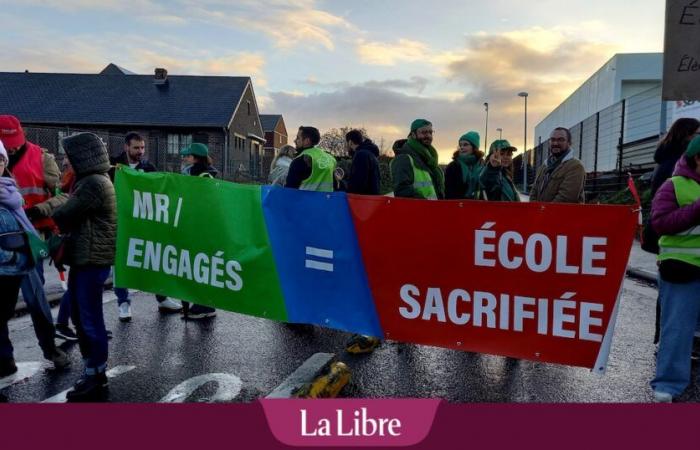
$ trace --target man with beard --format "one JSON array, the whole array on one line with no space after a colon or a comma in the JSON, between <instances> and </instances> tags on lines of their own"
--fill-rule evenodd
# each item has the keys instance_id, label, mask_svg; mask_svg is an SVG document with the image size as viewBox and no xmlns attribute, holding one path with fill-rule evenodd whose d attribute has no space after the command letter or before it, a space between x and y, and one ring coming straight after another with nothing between
<instances>
[{"instance_id":1,"label":"man with beard","mask_svg":"<svg viewBox=\"0 0 700 450\"><path fill-rule=\"evenodd\" d=\"M156 167L145 158L146 151L144 138L136 132L130 132L125 137L124 146L124 150L117 158L110 158L110 164L113 166L110 173L110 177L114 180L114 171L117 164L127 165L133 169L145 172L153 172L157 171ZM125 288L115 288L114 291L118 300L119 320L123 322L127 322L131 320L132 316L130 305L129 291ZM158 308L160 312L167 313L172 313L182 311L182 305L175 301L164 296L156 295L156 299L159 303Z\"/></svg>"},{"instance_id":2,"label":"man with beard","mask_svg":"<svg viewBox=\"0 0 700 450\"><path fill-rule=\"evenodd\" d=\"M574 157L571 145L571 134L569 130L559 126L553 130L550 136L550 155L544 164L538 169L530 195L530 201L572 203L585 203L584 190L586 174L585 169L581 161Z\"/></svg>"},{"instance_id":3,"label":"man with beard","mask_svg":"<svg viewBox=\"0 0 700 450\"><path fill-rule=\"evenodd\" d=\"M391 164L392 181L395 197L399 197L436 200L445 198L445 189L444 174L438 163L438 153L432 146L433 134L432 123L424 119L417 119L412 122L408 139L396 141L393 146L396 156Z\"/></svg>"},{"instance_id":4,"label":"man with beard","mask_svg":"<svg viewBox=\"0 0 700 450\"><path fill-rule=\"evenodd\" d=\"M295 146L297 150L297 155L290 165L285 187L290 188L322 192L331 192L335 190L336 184L334 177L334 172L337 164L335 158L325 150L317 146L320 141L320 131L314 127L300 126L295 141Z\"/></svg>"}]
</instances>

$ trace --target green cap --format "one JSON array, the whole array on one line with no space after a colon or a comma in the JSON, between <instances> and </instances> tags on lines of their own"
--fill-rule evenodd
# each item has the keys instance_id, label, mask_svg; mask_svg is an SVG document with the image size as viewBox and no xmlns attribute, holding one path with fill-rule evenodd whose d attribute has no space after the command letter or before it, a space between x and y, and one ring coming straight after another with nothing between
<instances>
[{"instance_id":1,"label":"green cap","mask_svg":"<svg viewBox=\"0 0 700 450\"><path fill-rule=\"evenodd\" d=\"M499 139L501 140L495 140L491 145L489 151L490 153L496 150L501 150L506 149L514 151L518 150L513 146L508 141L504 139Z\"/></svg>"},{"instance_id":2,"label":"green cap","mask_svg":"<svg viewBox=\"0 0 700 450\"><path fill-rule=\"evenodd\" d=\"M478 149L480 146L480 136L478 132L474 131L469 131L460 137L458 142L465 141L469 142L472 146Z\"/></svg>"},{"instance_id":3,"label":"green cap","mask_svg":"<svg viewBox=\"0 0 700 450\"><path fill-rule=\"evenodd\" d=\"M695 138L691 140L685 152L686 156L694 156L700 154L700 136L696 136Z\"/></svg>"},{"instance_id":4,"label":"green cap","mask_svg":"<svg viewBox=\"0 0 700 450\"><path fill-rule=\"evenodd\" d=\"M185 148L180 152L181 156L193 155L196 156L204 157L208 156L209 151L207 146L201 143L193 143Z\"/></svg>"},{"instance_id":5,"label":"green cap","mask_svg":"<svg viewBox=\"0 0 700 450\"><path fill-rule=\"evenodd\" d=\"M431 122L425 119L415 119L411 124L410 132L414 132L418 129L432 124Z\"/></svg>"}]
</instances>

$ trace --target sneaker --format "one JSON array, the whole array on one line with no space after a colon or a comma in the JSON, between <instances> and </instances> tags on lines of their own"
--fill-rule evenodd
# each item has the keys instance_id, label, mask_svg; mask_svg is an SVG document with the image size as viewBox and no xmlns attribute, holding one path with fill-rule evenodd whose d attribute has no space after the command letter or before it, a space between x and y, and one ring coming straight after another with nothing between
<instances>
[{"instance_id":1,"label":"sneaker","mask_svg":"<svg viewBox=\"0 0 700 450\"><path fill-rule=\"evenodd\" d=\"M85 375L79 379L71 390L67 392L66 397L68 402L93 402L106 401L108 396L108 382L105 372L94 375Z\"/></svg>"},{"instance_id":2,"label":"sneaker","mask_svg":"<svg viewBox=\"0 0 700 450\"><path fill-rule=\"evenodd\" d=\"M186 320L200 320L208 318L216 317L216 310L213 308L203 306L194 304L190 307L188 312L183 318Z\"/></svg>"},{"instance_id":3,"label":"sneaker","mask_svg":"<svg viewBox=\"0 0 700 450\"><path fill-rule=\"evenodd\" d=\"M655 390L654 393L654 402L657 403L672 403L673 397L671 394L664 392Z\"/></svg>"},{"instance_id":4,"label":"sneaker","mask_svg":"<svg viewBox=\"0 0 700 450\"><path fill-rule=\"evenodd\" d=\"M369 353L379 346L381 342L378 338L374 337L357 334L354 334L346 346L346 352L354 354Z\"/></svg>"},{"instance_id":5,"label":"sneaker","mask_svg":"<svg viewBox=\"0 0 700 450\"><path fill-rule=\"evenodd\" d=\"M122 303L118 306L119 312L119 320L122 322L127 322L131 320L132 316L131 312L130 303L126 302L123 303Z\"/></svg>"},{"instance_id":6,"label":"sneaker","mask_svg":"<svg viewBox=\"0 0 700 450\"><path fill-rule=\"evenodd\" d=\"M0 360L0 379L11 375L17 372L17 367L14 358L4 358Z\"/></svg>"},{"instance_id":7,"label":"sneaker","mask_svg":"<svg viewBox=\"0 0 700 450\"><path fill-rule=\"evenodd\" d=\"M54 369L58 370L62 370L66 368L71 364L70 360L65 352L58 348L55 348L53 355L46 359L51 361L54 365Z\"/></svg>"},{"instance_id":8,"label":"sneaker","mask_svg":"<svg viewBox=\"0 0 700 450\"><path fill-rule=\"evenodd\" d=\"M70 342L74 342L78 340L78 337L74 331L67 325L61 325L57 324L55 327L55 333L56 337Z\"/></svg>"},{"instance_id":9,"label":"sneaker","mask_svg":"<svg viewBox=\"0 0 700 450\"><path fill-rule=\"evenodd\" d=\"M178 302L169 298L168 298L158 303L158 308L160 312L165 313L176 313L182 311L182 305Z\"/></svg>"}]
</instances>

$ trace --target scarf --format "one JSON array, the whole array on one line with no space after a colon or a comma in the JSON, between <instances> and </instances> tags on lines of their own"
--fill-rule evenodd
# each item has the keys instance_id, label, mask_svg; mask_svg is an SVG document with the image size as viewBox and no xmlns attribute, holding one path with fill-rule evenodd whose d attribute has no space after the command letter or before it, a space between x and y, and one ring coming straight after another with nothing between
<instances>
[{"instance_id":1,"label":"scarf","mask_svg":"<svg viewBox=\"0 0 700 450\"><path fill-rule=\"evenodd\" d=\"M462 180L467 186L464 194L465 198L472 199L478 197L479 177L481 167L478 163L478 158L472 154L468 155L459 155L455 158L461 166L462 174Z\"/></svg>"},{"instance_id":2,"label":"scarf","mask_svg":"<svg viewBox=\"0 0 700 450\"><path fill-rule=\"evenodd\" d=\"M444 199L445 195L445 189L444 174L438 164L438 155L436 150L431 146L427 147L414 138L408 138L407 145L410 155L419 159L428 168L438 199Z\"/></svg>"},{"instance_id":3,"label":"scarf","mask_svg":"<svg viewBox=\"0 0 700 450\"><path fill-rule=\"evenodd\" d=\"M566 157L573 151L570 147L567 151L562 153L558 155L550 155L546 161L546 169L544 175L543 181L541 187L539 191L540 195L543 190L544 190L548 183L552 174L559 166Z\"/></svg>"},{"instance_id":4,"label":"scarf","mask_svg":"<svg viewBox=\"0 0 700 450\"><path fill-rule=\"evenodd\" d=\"M22 197L18 190L15 180L11 178L3 177L0 180L0 205L1 205L12 213L20 225L22 229L37 236L38 234L26 215L22 206L24 202Z\"/></svg>"}]
</instances>

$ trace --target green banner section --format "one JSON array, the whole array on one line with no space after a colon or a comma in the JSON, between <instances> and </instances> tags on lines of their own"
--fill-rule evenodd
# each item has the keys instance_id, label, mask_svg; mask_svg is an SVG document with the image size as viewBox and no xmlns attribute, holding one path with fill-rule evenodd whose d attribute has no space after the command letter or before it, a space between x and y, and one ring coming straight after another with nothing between
<instances>
[{"instance_id":1,"label":"green banner section","mask_svg":"<svg viewBox=\"0 0 700 450\"><path fill-rule=\"evenodd\" d=\"M241 185L214 179L167 173L143 173L121 166L117 172L115 184L117 196L118 222L115 286L142 290L235 312L282 321L287 321L287 314L262 211L260 186Z\"/></svg>"}]
</instances>

